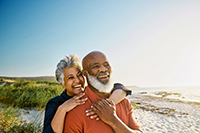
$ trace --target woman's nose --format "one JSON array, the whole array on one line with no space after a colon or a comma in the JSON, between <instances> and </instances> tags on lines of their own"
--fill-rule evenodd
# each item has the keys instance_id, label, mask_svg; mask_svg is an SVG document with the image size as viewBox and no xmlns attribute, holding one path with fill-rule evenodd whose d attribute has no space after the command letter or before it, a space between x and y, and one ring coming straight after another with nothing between
<instances>
[{"instance_id":1,"label":"woman's nose","mask_svg":"<svg viewBox=\"0 0 200 133\"><path fill-rule=\"evenodd\" d=\"M80 80L77 76L75 79L75 82L80 82Z\"/></svg>"}]
</instances>

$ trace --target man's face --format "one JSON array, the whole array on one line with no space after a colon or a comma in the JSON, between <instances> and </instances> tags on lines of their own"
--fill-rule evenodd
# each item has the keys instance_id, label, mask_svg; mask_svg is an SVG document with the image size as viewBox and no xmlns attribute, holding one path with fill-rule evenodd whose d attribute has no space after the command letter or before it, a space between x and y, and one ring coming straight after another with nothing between
<instances>
[{"instance_id":1,"label":"man's face","mask_svg":"<svg viewBox=\"0 0 200 133\"><path fill-rule=\"evenodd\" d=\"M105 55L97 53L98 54L95 54L91 57L87 63L88 63L88 70L87 70L90 75L96 77L101 83L105 84L109 81L111 72L111 67L106 57L105 56Z\"/></svg>"}]
</instances>

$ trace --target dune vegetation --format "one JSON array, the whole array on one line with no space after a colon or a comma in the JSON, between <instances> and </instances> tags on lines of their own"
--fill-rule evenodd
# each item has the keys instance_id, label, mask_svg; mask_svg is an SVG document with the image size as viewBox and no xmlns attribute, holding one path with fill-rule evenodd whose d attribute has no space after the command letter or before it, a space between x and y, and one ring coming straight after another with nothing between
<instances>
[{"instance_id":1,"label":"dune vegetation","mask_svg":"<svg viewBox=\"0 0 200 133\"><path fill-rule=\"evenodd\" d=\"M54 81L40 80L39 81L33 80L10 79L6 79L0 78L0 132L9 133L23 132L24 133L38 133L42 132L43 125L42 120L43 118L36 117L31 122L27 122L22 119L22 117L19 112L23 109L28 110L44 110L47 103L50 99L62 93L63 89L58 82ZM138 108L137 104L132 103L132 105L134 109Z\"/></svg>"},{"instance_id":2,"label":"dune vegetation","mask_svg":"<svg viewBox=\"0 0 200 133\"><path fill-rule=\"evenodd\" d=\"M39 110L44 109L46 104L49 100L57 95L61 94L63 90L61 86L57 82L53 81L35 81L19 80L13 81L2 79L0 79L0 128L0 132L11 133L19 132L30 133L30 132L35 133L42 132L42 125L41 118L36 117L34 120L28 123L27 122L22 120L22 118L19 114L20 109L24 109L28 110L35 109Z\"/></svg>"}]
</instances>

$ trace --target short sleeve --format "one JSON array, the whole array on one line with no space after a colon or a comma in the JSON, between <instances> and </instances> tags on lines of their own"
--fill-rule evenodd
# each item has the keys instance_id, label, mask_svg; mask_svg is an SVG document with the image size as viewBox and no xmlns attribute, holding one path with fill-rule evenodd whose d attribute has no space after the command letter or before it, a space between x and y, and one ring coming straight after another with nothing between
<instances>
[{"instance_id":1,"label":"short sleeve","mask_svg":"<svg viewBox=\"0 0 200 133\"><path fill-rule=\"evenodd\" d=\"M129 113L128 111L129 119L129 125L128 126L132 129L137 130L141 130L140 127L136 121L133 114L133 109L131 103L130 104L129 100L127 100L128 102L128 107Z\"/></svg>"},{"instance_id":2,"label":"short sleeve","mask_svg":"<svg viewBox=\"0 0 200 133\"><path fill-rule=\"evenodd\" d=\"M123 90L126 92L126 96L129 95L131 95L132 91L131 90L126 88L123 84L119 83L115 83L113 88L111 92L111 93L116 90L118 89L122 89Z\"/></svg>"}]
</instances>

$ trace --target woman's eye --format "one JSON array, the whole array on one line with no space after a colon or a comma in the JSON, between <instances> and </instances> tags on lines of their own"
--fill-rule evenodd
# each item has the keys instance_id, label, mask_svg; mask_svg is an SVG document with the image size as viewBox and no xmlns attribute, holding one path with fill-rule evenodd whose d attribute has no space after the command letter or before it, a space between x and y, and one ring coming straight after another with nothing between
<instances>
[{"instance_id":1,"label":"woman's eye","mask_svg":"<svg viewBox=\"0 0 200 133\"><path fill-rule=\"evenodd\" d=\"M82 73L81 73L77 76L82 76Z\"/></svg>"},{"instance_id":2,"label":"woman's eye","mask_svg":"<svg viewBox=\"0 0 200 133\"><path fill-rule=\"evenodd\" d=\"M69 77L68 79L73 79L73 77Z\"/></svg>"}]
</instances>

